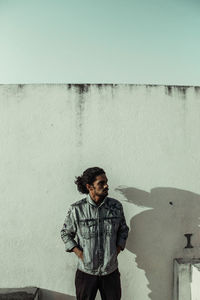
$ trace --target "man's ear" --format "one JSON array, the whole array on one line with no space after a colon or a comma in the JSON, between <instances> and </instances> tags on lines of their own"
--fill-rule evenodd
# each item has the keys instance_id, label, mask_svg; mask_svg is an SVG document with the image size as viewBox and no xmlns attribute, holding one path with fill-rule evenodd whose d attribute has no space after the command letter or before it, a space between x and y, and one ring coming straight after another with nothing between
<instances>
[{"instance_id":1,"label":"man's ear","mask_svg":"<svg viewBox=\"0 0 200 300\"><path fill-rule=\"evenodd\" d=\"M91 185L87 184L86 183L86 187L88 190L89 192L91 189Z\"/></svg>"}]
</instances>

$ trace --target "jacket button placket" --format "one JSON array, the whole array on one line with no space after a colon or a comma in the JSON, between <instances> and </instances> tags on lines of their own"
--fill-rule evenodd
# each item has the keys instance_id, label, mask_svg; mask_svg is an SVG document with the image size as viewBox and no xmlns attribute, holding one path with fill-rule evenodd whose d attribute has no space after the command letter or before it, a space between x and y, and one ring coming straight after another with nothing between
<instances>
[{"instance_id":1,"label":"jacket button placket","mask_svg":"<svg viewBox=\"0 0 200 300\"><path fill-rule=\"evenodd\" d=\"M102 235L103 231L102 224L101 219L102 221L101 214L101 207L98 207L98 224L99 240L98 246L99 248L98 247L99 252L99 256L100 270L100 274L101 272L101 268L103 265L103 233Z\"/></svg>"}]
</instances>

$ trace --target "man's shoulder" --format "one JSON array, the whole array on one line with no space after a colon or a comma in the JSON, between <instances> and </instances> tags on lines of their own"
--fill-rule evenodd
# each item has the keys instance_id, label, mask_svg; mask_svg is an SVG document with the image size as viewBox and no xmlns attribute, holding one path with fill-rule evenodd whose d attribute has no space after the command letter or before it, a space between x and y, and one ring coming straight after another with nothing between
<instances>
[{"instance_id":1,"label":"man's shoulder","mask_svg":"<svg viewBox=\"0 0 200 300\"><path fill-rule=\"evenodd\" d=\"M113 206L119 209L123 206L122 205L120 201L116 199L111 197L107 197L107 202L109 206Z\"/></svg>"},{"instance_id":2,"label":"man's shoulder","mask_svg":"<svg viewBox=\"0 0 200 300\"><path fill-rule=\"evenodd\" d=\"M81 206L87 203L86 197L84 198L82 198L82 199L75 202L71 204L72 209L73 208Z\"/></svg>"}]
</instances>

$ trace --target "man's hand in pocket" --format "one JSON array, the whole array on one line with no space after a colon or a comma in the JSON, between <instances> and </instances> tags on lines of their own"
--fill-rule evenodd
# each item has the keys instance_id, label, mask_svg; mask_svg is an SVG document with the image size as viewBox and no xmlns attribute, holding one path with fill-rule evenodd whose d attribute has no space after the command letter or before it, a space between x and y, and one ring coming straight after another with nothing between
<instances>
[{"instance_id":1,"label":"man's hand in pocket","mask_svg":"<svg viewBox=\"0 0 200 300\"><path fill-rule=\"evenodd\" d=\"M121 249L121 247L119 246L117 246L117 255L120 253Z\"/></svg>"},{"instance_id":2,"label":"man's hand in pocket","mask_svg":"<svg viewBox=\"0 0 200 300\"><path fill-rule=\"evenodd\" d=\"M78 248L79 247L75 247L72 249L73 251L78 257L79 258L82 260L83 260L83 251Z\"/></svg>"}]
</instances>

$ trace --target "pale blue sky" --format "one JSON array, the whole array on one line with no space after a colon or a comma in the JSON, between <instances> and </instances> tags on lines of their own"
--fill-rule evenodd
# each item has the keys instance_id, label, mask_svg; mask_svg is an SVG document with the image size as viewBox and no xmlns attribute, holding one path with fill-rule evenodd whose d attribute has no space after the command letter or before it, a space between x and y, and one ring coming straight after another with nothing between
<instances>
[{"instance_id":1,"label":"pale blue sky","mask_svg":"<svg viewBox=\"0 0 200 300\"><path fill-rule=\"evenodd\" d=\"M0 0L0 83L124 83L149 84L196 85L200 85L200 4L199 0L104 0Z\"/></svg>"}]
</instances>

